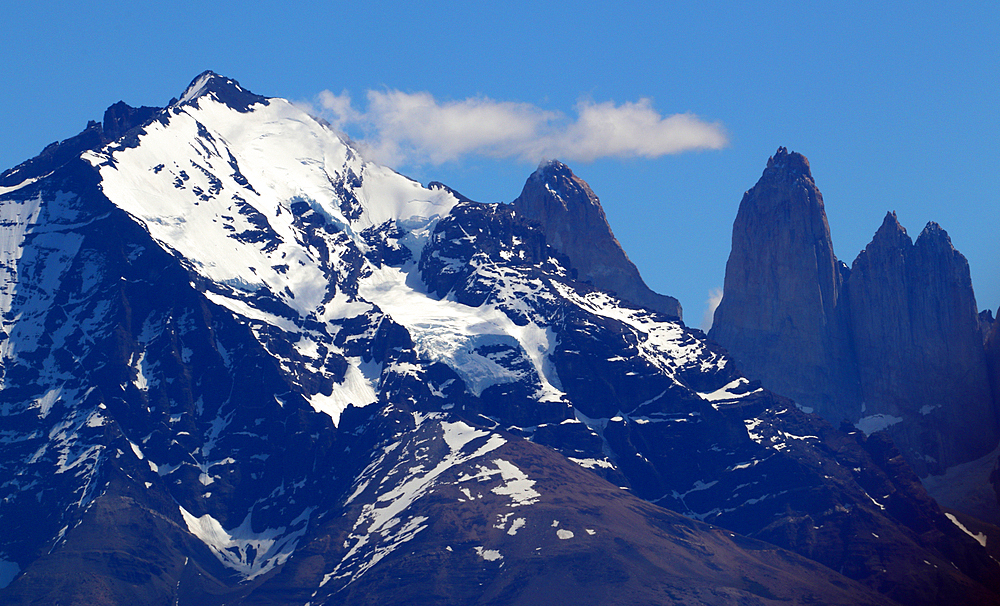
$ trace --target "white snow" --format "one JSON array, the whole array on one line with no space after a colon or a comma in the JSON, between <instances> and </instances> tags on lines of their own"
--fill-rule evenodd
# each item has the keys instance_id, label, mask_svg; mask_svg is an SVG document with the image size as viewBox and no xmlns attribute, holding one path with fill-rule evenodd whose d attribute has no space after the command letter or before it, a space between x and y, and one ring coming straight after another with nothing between
<instances>
[{"instance_id":1,"label":"white snow","mask_svg":"<svg viewBox=\"0 0 1000 606\"><path fill-rule=\"evenodd\" d=\"M426 223L447 213L458 200L444 190L429 190L391 170L359 161L339 136L285 100L275 99L247 114L237 112L210 98L202 97L198 107L186 105L171 113L168 126L155 122L148 126L138 147L85 154L85 158L100 168L105 195L144 224L154 238L187 259L198 273L220 285L229 284L244 292L267 287L303 317L318 309L328 289L316 251L304 242L292 220L291 204L302 201L351 234L389 220L411 224ZM354 192L364 208L362 216L352 222L344 217L334 185L348 171L363 177L361 187ZM230 235L257 228L240 209L252 210L264 219L278 241L273 251L260 242L239 242ZM233 161L253 189L239 183ZM103 165L106 155L113 156L115 165ZM198 133L201 126L212 140ZM287 286L294 296L282 294Z\"/></svg>"},{"instance_id":2,"label":"white snow","mask_svg":"<svg viewBox=\"0 0 1000 606\"><path fill-rule=\"evenodd\" d=\"M752 393L757 393L763 390L758 388L749 392L740 394L731 393L733 390L748 384L750 382L745 378L742 377L727 384L721 388L713 392L699 393L702 398L711 402L715 403L735 400L746 396Z\"/></svg>"},{"instance_id":3,"label":"white snow","mask_svg":"<svg viewBox=\"0 0 1000 606\"><path fill-rule=\"evenodd\" d=\"M881 413L862 417L855 425L858 429L862 431L867 435L883 430L895 424L902 422L903 418Z\"/></svg>"},{"instance_id":4,"label":"white snow","mask_svg":"<svg viewBox=\"0 0 1000 606\"><path fill-rule=\"evenodd\" d=\"M0 195L2 195L13 192L46 178L53 173L48 173L42 176L27 179L13 186L0 186Z\"/></svg>"},{"instance_id":5,"label":"white snow","mask_svg":"<svg viewBox=\"0 0 1000 606\"><path fill-rule=\"evenodd\" d=\"M744 422L748 435L751 439L759 444L763 444L763 436L755 430L764 422L760 419L752 418L754 419L745 419Z\"/></svg>"},{"instance_id":6,"label":"white snow","mask_svg":"<svg viewBox=\"0 0 1000 606\"><path fill-rule=\"evenodd\" d=\"M585 468L590 469L600 468L613 469L615 468L614 464L605 459L596 459L590 458L578 459L580 458L566 457L571 461Z\"/></svg>"},{"instance_id":7,"label":"white snow","mask_svg":"<svg viewBox=\"0 0 1000 606\"><path fill-rule=\"evenodd\" d=\"M309 518L316 507L307 508L295 519L291 522L289 527L269 528L259 532L253 532L251 522L252 513L248 513L243 522L237 527L228 531L223 528L220 523L209 514L194 518L183 506L178 506L189 531L202 541L225 566L238 572L248 581L284 563L296 547L299 539L307 530Z\"/></svg>"},{"instance_id":8,"label":"white snow","mask_svg":"<svg viewBox=\"0 0 1000 606\"><path fill-rule=\"evenodd\" d=\"M967 528L951 513L945 513L947 518L962 531L980 543L981 546L986 547L987 537L984 533L973 533Z\"/></svg>"},{"instance_id":9,"label":"white snow","mask_svg":"<svg viewBox=\"0 0 1000 606\"><path fill-rule=\"evenodd\" d=\"M49 390L40 398L35 401L35 405L31 405L33 409L37 404L40 413L40 417L45 418L48 414L55 402L58 401L62 391L62 387L56 387Z\"/></svg>"},{"instance_id":10,"label":"white snow","mask_svg":"<svg viewBox=\"0 0 1000 606\"><path fill-rule=\"evenodd\" d=\"M301 344L300 353L320 364L314 345L320 340L328 345L337 328L332 322L372 311L372 303L346 295L337 285L353 268L340 257L368 248L358 234L366 228L392 221L408 234L399 241L418 254L437 221L459 201L445 189L429 190L389 169L363 161L334 132L285 100L273 99L245 114L232 110L210 95L199 97L197 105L183 103L202 93L209 75L192 84L181 101L168 111L168 122L149 123L137 147L112 146L83 156L101 172L103 193L145 227L154 239L212 285L204 295L241 317L282 329ZM307 394L312 407L331 416L336 421L347 404L362 406L375 402L375 382L355 358L345 381L328 394ZM302 226L290 207L302 202L334 228L327 230ZM262 311L253 300L264 291L288 307L288 313ZM343 190L360 203L360 216L348 219L341 207ZM307 320L328 325L312 338L303 327ZM24 220L17 231L6 234L14 240L23 239ZM137 384L141 389L148 374L138 368ZM325 241L324 249L313 245L317 236ZM312 370L323 374L324 369L315 365Z\"/></svg>"},{"instance_id":11,"label":"white snow","mask_svg":"<svg viewBox=\"0 0 1000 606\"><path fill-rule=\"evenodd\" d=\"M135 382L136 387L141 390L147 390L149 387L149 381L147 377L148 370L148 364L145 363L145 351L141 351L138 355L133 367L137 374Z\"/></svg>"},{"instance_id":12,"label":"white snow","mask_svg":"<svg viewBox=\"0 0 1000 606\"><path fill-rule=\"evenodd\" d=\"M203 93L207 84L212 78L215 75L207 72L198 77L185 91L175 105L178 105L189 102Z\"/></svg>"},{"instance_id":13,"label":"white snow","mask_svg":"<svg viewBox=\"0 0 1000 606\"><path fill-rule=\"evenodd\" d=\"M537 395L541 401L557 401L563 398L560 382L548 356L556 344L553 330L531 323L519 327L504 313L492 305L487 304L474 308L446 299L437 299L428 295L412 276L416 273L415 264L411 262L402 268L386 267L374 270L369 278L363 281L359 292L364 299L375 302L385 312L408 329L419 354L432 360L446 363L456 371L473 393L477 396L489 386L517 381L521 376L474 350L479 347L493 345L508 345L521 350L531 362L541 383L541 393Z\"/></svg>"},{"instance_id":14,"label":"white snow","mask_svg":"<svg viewBox=\"0 0 1000 606\"><path fill-rule=\"evenodd\" d=\"M673 378L679 368L695 365L704 370L722 366L725 362L720 356L707 350L701 340L686 341L684 327L678 323L659 320L656 314L644 309L633 309L611 295L598 291L593 291L581 296L569 286L556 283L555 287L562 296L587 311L622 323L632 331L636 339L640 357Z\"/></svg>"},{"instance_id":15,"label":"white snow","mask_svg":"<svg viewBox=\"0 0 1000 606\"><path fill-rule=\"evenodd\" d=\"M526 474L513 464L508 461L496 458L493 462L497 467L504 481L503 485L494 488L490 491L496 494L510 497L512 501L511 507L530 505L537 503L541 495L532 488L536 481L528 478Z\"/></svg>"},{"instance_id":16,"label":"white snow","mask_svg":"<svg viewBox=\"0 0 1000 606\"><path fill-rule=\"evenodd\" d=\"M373 362L365 363L359 358L349 358L344 382L333 384L331 394L327 395L320 393L309 395L308 399L311 405L315 410L328 414L333 420L335 424L339 424L340 415L349 404L359 407L363 407L376 402L378 398L376 391L381 373L381 364Z\"/></svg>"},{"instance_id":17,"label":"white snow","mask_svg":"<svg viewBox=\"0 0 1000 606\"><path fill-rule=\"evenodd\" d=\"M574 538L574 533L571 531L563 529L559 529L556 531L557 537L561 540L566 540Z\"/></svg>"},{"instance_id":18,"label":"white snow","mask_svg":"<svg viewBox=\"0 0 1000 606\"><path fill-rule=\"evenodd\" d=\"M510 527L507 531L507 534L511 536L515 536L518 530L522 528L526 525L526 518L515 518L512 523Z\"/></svg>"},{"instance_id":19,"label":"white snow","mask_svg":"<svg viewBox=\"0 0 1000 606\"><path fill-rule=\"evenodd\" d=\"M483 559L490 562L501 560L504 558L499 551L486 549L482 546L476 546L475 549L478 555Z\"/></svg>"},{"instance_id":20,"label":"white snow","mask_svg":"<svg viewBox=\"0 0 1000 606\"><path fill-rule=\"evenodd\" d=\"M378 487L379 493L373 500L364 504L348 538L350 549L324 583L334 578L349 578L349 582L357 579L384 557L412 538L426 527L426 517L416 516L400 527L406 512L415 502L430 492L440 481L441 476L455 466L483 456L505 444L506 440L497 434L476 429L461 421L454 422L440 421L441 435L449 450L436 465L429 469L421 465L387 475ZM396 441L390 449L361 473L363 478L383 464L386 455L401 444ZM418 426L428 419L439 419L444 415L434 414L414 416ZM365 482L352 496L351 500L372 486Z\"/></svg>"}]
</instances>

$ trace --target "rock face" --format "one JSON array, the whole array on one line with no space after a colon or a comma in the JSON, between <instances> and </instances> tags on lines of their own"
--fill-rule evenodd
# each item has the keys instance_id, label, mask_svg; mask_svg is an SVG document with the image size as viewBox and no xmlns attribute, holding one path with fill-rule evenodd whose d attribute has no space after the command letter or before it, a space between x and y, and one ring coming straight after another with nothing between
<instances>
[{"instance_id":1,"label":"rock face","mask_svg":"<svg viewBox=\"0 0 1000 606\"><path fill-rule=\"evenodd\" d=\"M743 196L734 226L732 251L727 266L724 296L718 308L710 336L727 348L749 376L835 422L847 419L869 434L885 428L921 477L982 456L995 447L1000 436L981 329L967 261L952 245L947 234L935 223L929 223L914 244L891 212L849 270L835 258L822 200L803 156L779 148L757 185Z\"/></svg>"},{"instance_id":2,"label":"rock face","mask_svg":"<svg viewBox=\"0 0 1000 606\"><path fill-rule=\"evenodd\" d=\"M1000 318L992 322L985 336L985 347L989 374L997 411L1000 411ZM1000 308L996 314L1000 317Z\"/></svg>"},{"instance_id":3,"label":"rock face","mask_svg":"<svg viewBox=\"0 0 1000 606\"><path fill-rule=\"evenodd\" d=\"M512 204L517 212L540 225L550 245L568 258L579 279L596 287L615 292L619 297L678 319L682 318L682 310L678 299L653 292L645 283L611 231L598 198L584 181L575 175L570 168L558 161L550 161L540 166L528 179L520 195Z\"/></svg>"},{"instance_id":4,"label":"rock face","mask_svg":"<svg viewBox=\"0 0 1000 606\"><path fill-rule=\"evenodd\" d=\"M814 183L807 158L782 147L771 157L759 182L743 196L733 229L732 250L726 269L724 296L717 309L710 336L726 347L749 376L761 379L766 386L837 423L843 418L843 401L857 401L856 379L849 361L850 347L843 328L843 311L838 305L842 288L843 267L835 257L821 193Z\"/></svg>"},{"instance_id":5,"label":"rock face","mask_svg":"<svg viewBox=\"0 0 1000 606\"><path fill-rule=\"evenodd\" d=\"M856 257L847 285L852 331L863 399L862 421L875 417L892 424L890 433L919 472L940 472L948 466L978 458L996 446L998 434L976 304L967 260L953 247L947 233L934 222L928 224L913 244L893 212L888 214L869 246Z\"/></svg>"}]
</instances>

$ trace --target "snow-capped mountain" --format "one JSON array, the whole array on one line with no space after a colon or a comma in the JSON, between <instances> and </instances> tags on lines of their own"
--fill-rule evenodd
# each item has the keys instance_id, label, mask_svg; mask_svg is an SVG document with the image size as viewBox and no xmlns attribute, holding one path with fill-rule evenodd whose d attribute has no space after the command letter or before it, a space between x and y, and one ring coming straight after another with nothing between
<instances>
[{"instance_id":1,"label":"snow-capped mountain","mask_svg":"<svg viewBox=\"0 0 1000 606\"><path fill-rule=\"evenodd\" d=\"M724 351L681 322L676 302L634 282L611 291L588 268L625 267L613 235L599 258L567 242L562 210L600 203L566 165L540 165L516 204L477 204L441 184L422 185L360 157L338 133L285 100L256 96L229 79L206 71L163 110L113 105L100 123L0 176L0 279L2 388L0 392L0 595L5 603L339 604L344 603L767 603L774 600L830 603L985 603L999 599L998 566L981 544L941 512L884 436L841 431L742 377Z\"/></svg>"}]
</instances>

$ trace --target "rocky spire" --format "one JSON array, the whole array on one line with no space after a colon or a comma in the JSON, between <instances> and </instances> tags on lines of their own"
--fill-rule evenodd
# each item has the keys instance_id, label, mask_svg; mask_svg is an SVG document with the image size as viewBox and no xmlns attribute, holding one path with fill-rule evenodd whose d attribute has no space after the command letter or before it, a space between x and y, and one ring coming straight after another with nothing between
<instances>
[{"instance_id":1,"label":"rocky spire","mask_svg":"<svg viewBox=\"0 0 1000 606\"><path fill-rule=\"evenodd\" d=\"M979 319L967 260L953 246L947 234L937 223L929 222L914 244L891 212L868 246L856 257L846 287L850 308L851 326L866 416L880 415L894 423L888 427L895 441L920 474L938 472L954 464L974 459L991 451L1000 437L991 393Z\"/></svg>"},{"instance_id":2,"label":"rocky spire","mask_svg":"<svg viewBox=\"0 0 1000 606\"><path fill-rule=\"evenodd\" d=\"M514 210L541 226L548 243L568 258L579 279L600 288L612 291L622 298L678 319L682 316L681 306L676 299L653 292L642 279L636 267L629 259L612 232L598 198L585 181L575 175L569 167L559 161L550 161L542 164L528 179L519 197L513 201Z\"/></svg>"},{"instance_id":3,"label":"rocky spire","mask_svg":"<svg viewBox=\"0 0 1000 606\"><path fill-rule=\"evenodd\" d=\"M835 257L822 196L812 177L807 158L780 146L755 186L744 194L734 223L731 253L727 264L723 298L716 312L710 336L730 351L748 375L760 379L765 386L831 418L843 418L843 402L858 400L849 345L838 308L843 268Z\"/></svg>"}]
</instances>

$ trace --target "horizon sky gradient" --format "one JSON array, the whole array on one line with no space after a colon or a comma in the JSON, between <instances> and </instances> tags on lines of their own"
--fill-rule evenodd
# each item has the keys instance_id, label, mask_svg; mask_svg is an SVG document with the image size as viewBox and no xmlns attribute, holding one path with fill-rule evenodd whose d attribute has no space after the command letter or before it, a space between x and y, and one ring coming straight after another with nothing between
<instances>
[{"instance_id":1,"label":"horizon sky gradient","mask_svg":"<svg viewBox=\"0 0 1000 606\"><path fill-rule=\"evenodd\" d=\"M708 2L695 6L505 3L456 2L289 6L269 1L255 4L171 2L148 7L120 1L66 4L46 1L9 6L0 72L0 171L38 154L46 144L73 136L119 99L131 105L163 106L206 68L232 78L253 92L306 104L362 145L368 155L421 182L441 181L478 202L512 201L541 158L562 159L595 190L618 239L652 289L681 299L687 325L704 327L706 308L722 286L733 221L743 192L754 185L778 145L806 155L823 194L837 257L850 265L891 210L914 239L929 220L939 222L969 261L979 308L996 311L1000 302L1000 60L1000 5L981 1L943 7L929 2L862 4Z\"/></svg>"}]
</instances>

